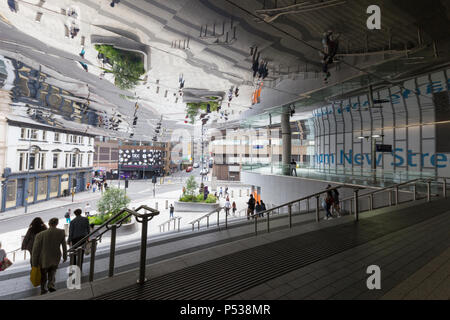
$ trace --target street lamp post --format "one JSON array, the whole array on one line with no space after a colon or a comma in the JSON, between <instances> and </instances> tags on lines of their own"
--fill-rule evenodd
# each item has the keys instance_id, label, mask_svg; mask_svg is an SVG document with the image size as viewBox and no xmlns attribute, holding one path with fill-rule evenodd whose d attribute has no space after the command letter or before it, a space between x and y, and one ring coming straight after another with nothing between
<instances>
[{"instance_id":1,"label":"street lamp post","mask_svg":"<svg viewBox=\"0 0 450 320\"><path fill-rule=\"evenodd\" d=\"M25 213L27 213L28 202L29 192L30 184L29 186L30 181L29 177L30 169L31 144L31 132L28 131L30 134L28 137L29 144L27 162L27 186L26 190L25 207Z\"/></svg>"}]
</instances>

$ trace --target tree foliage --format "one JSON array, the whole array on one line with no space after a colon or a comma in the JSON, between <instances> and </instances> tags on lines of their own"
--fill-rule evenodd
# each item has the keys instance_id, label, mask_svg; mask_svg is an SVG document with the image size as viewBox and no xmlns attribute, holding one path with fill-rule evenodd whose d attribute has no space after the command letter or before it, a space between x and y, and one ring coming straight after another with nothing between
<instances>
[{"instance_id":1,"label":"tree foliage","mask_svg":"<svg viewBox=\"0 0 450 320\"><path fill-rule=\"evenodd\" d=\"M217 111L220 105L220 101L216 101L218 97L209 97L210 101L206 102L192 103L187 103L186 112L186 113L189 117L191 125L195 123L195 119L198 114L200 110L204 111L206 114L207 110L207 105L210 104L210 111L212 112Z\"/></svg>"},{"instance_id":2,"label":"tree foliage","mask_svg":"<svg viewBox=\"0 0 450 320\"><path fill-rule=\"evenodd\" d=\"M97 205L98 212L102 215L114 215L118 213L123 209L127 207L131 200L126 196L125 191L114 187L109 187L103 194Z\"/></svg>"},{"instance_id":3,"label":"tree foliage","mask_svg":"<svg viewBox=\"0 0 450 320\"><path fill-rule=\"evenodd\" d=\"M186 188L185 195L190 196L194 196L198 185L197 186L197 182L195 180L194 176L191 176L187 179L186 184Z\"/></svg>"},{"instance_id":4,"label":"tree foliage","mask_svg":"<svg viewBox=\"0 0 450 320\"><path fill-rule=\"evenodd\" d=\"M112 70L105 70L106 72L113 73L115 77L115 85L121 89L126 90L134 88L139 82L142 75L145 74L145 70L142 56L140 54L128 51L117 49L110 45L95 45L96 50L107 58L108 58L112 65Z\"/></svg>"}]
</instances>

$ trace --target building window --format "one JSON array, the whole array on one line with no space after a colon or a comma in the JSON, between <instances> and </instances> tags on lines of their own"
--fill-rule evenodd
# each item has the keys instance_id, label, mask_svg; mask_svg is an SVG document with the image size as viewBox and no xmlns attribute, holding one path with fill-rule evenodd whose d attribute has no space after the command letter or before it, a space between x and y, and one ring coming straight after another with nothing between
<instances>
[{"instance_id":1,"label":"building window","mask_svg":"<svg viewBox=\"0 0 450 320\"><path fill-rule=\"evenodd\" d=\"M7 183L6 192L6 202L9 202L13 205L11 206L15 205L17 190L17 180L12 180L14 181L10 181Z\"/></svg>"},{"instance_id":2,"label":"building window","mask_svg":"<svg viewBox=\"0 0 450 320\"><path fill-rule=\"evenodd\" d=\"M42 177L44 178L39 178L38 185L38 195L40 196L47 195L47 191L48 179L47 177Z\"/></svg>"},{"instance_id":3,"label":"building window","mask_svg":"<svg viewBox=\"0 0 450 320\"><path fill-rule=\"evenodd\" d=\"M66 134L66 143L67 143L71 142L69 141L70 137L70 135L68 134Z\"/></svg>"},{"instance_id":4,"label":"building window","mask_svg":"<svg viewBox=\"0 0 450 320\"><path fill-rule=\"evenodd\" d=\"M39 153L39 158L38 169L42 169L41 170L45 169L45 158L46 154L44 153Z\"/></svg>"},{"instance_id":5,"label":"building window","mask_svg":"<svg viewBox=\"0 0 450 320\"><path fill-rule=\"evenodd\" d=\"M21 128L21 139L25 139L26 138L27 130L25 128Z\"/></svg>"},{"instance_id":6,"label":"building window","mask_svg":"<svg viewBox=\"0 0 450 320\"><path fill-rule=\"evenodd\" d=\"M58 192L59 184L58 177L51 177L50 182L50 192L53 193L53 194Z\"/></svg>"},{"instance_id":7,"label":"building window","mask_svg":"<svg viewBox=\"0 0 450 320\"><path fill-rule=\"evenodd\" d=\"M78 143L81 144L83 143L83 137L82 136L78 136Z\"/></svg>"},{"instance_id":8,"label":"building window","mask_svg":"<svg viewBox=\"0 0 450 320\"><path fill-rule=\"evenodd\" d=\"M91 164L91 154L88 154L88 161L87 166L90 166Z\"/></svg>"},{"instance_id":9,"label":"building window","mask_svg":"<svg viewBox=\"0 0 450 320\"><path fill-rule=\"evenodd\" d=\"M26 164L25 166L26 159L25 161L26 157L26 154L24 153L20 153L19 156L19 171L23 171L26 170Z\"/></svg>"},{"instance_id":10,"label":"building window","mask_svg":"<svg viewBox=\"0 0 450 320\"><path fill-rule=\"evenodd\" d=\"M54 142L60 142L60 134L59 133L55 133L54 136Z\"/></svg>"},{"instance_id":11,"label":"building window","mask_svg":"<svg viewBox=\"0 0 450 320\"><path fill-rule=\"evenodd\" d=\"M42 140L44 141L48 140L46 139L47 137L47 133L44 129L43 132L43 136Z\"/></svg>"},{"instance_id":12,"label":"building window","mask_svg":"<svg viewBox=\"0 0 450 320\"><path fill-rule=\"evenodd\" d=\"M30 139L32 140L36 140L38 139L38 135L37 130L33 129L31 129L31 135Z\"/></svg>"},{"instance_id":13,"label":"building window","mask_svg":"<svg viewBox=\"0 0 450 320\"><path fill-rule=\"evenodd\" d=\"M59 154L55 153L53 155L53 167L54 169L58 168L58 162Z\"/></svg>"},{"instance_id":14,"label":"building window","mask_svg":"<svg viewBox=\"0 0 450 320\"><path fill-rule=\"evenodd\" d=\"M29 156L29 169L31 170L35 170L35 166L36 154L34 153L30 153Z\"/></svg>"},{"instance_id":15,"label":"building window","mask_svg":"<svg viewBox=\"0 0 450 320\"><path fill-rule=\"evenodd\" d=\"M69 154L66 154L65 157L65 168L68 168L69 160Z\"/></svg>"},{"instance_id":16,"label":"building window","mask_svg":"<svg viewBox=\"0 0 450 320\"><path fill-rule=\"evenodd\" d=\"M71 154L72 159L71 160L71 167L74 167L72 168L76 167L76 154Z\"/></svg>"}]
</instances>

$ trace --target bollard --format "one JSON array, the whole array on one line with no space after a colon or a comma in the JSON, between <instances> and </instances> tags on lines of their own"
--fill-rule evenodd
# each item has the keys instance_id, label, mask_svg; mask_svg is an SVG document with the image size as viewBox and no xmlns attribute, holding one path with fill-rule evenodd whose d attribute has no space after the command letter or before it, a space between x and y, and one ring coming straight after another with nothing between
<instances>
[{"instance_id":1,"label":"bollard","mask_svg":"<svg viewBox=\"0 0 450 320\"><path fill-rule=\"evenodd\" d=\"M180 230L180 223L181 217L179 217L178 220L178 233Z\"/></svg>"},{"instance_id":2,"label":"bollard","mask_svg":"<svg viewBox=\"0 0 450 320\"><path fill-rule=\"evenodd\" d=\"M429 180L427 183L427 202L431 202L431 183Z\"/></svg>"},{"instance_id":3,"label":"bollard","mask_svg":"<svg viewBox=\"0 0 450 320\"><path fill-rule=\"evenodd\" d=\"M249 189L247 189L247 196L249 196L250 192L249 194Z\"/></svg>"},{"instance_id":4,"label":"bollard","mask_svg":"<svg viewBox=\"0 0 450 320\"><path fill-rule=\"evenodd\" d=\"M165 208L167 211L168 207L168 200L166 200L165 204Z\"/></svg>"},{"instance_id":5,"label":"bollard","mask_svg":"<svg viewBox=\"0 0 450 320\"><path fill-rule=\"evenodd\" d=\"M446 178L444 178L443 187L443 197L446 198L447 198L447 185Z\"/></svg>"},{"instance_id":6,"label":"bollard","mask_svg":"<svg viewBox=\"0 0 450 320\"><path fill-rule=\"evenodd\" d=\"M413 200L416 201L417 199L416 184L414 184L413 187Z\"/></svg>"},{"instance_id":7,"label":"bollard","mask_svg":"<svg viewBox=\"0 0 450 320\"><path fill-rule=\"evenodd\" d=\"M234 192L235 191L231 190L231 198L234 198Z\"/></svg>"},{"instance_id":8,"label":"bollard","mask_svg":"<svg viewBox=\"0 0 450 320\"><path fill-rule=\"evenodd\" d=\"M156 202L155 205L155 209L158 210L158 202Z\"/></svg>"},{"instance_id":9,"label":"bollard","mask_svg":"<svg viewBox=\"0 0 450 320\"><path fill-rule=\"evenodd\" d=\"M242 197L242 189L239 189L239 197Z\"/></svg>"}]
</instances>

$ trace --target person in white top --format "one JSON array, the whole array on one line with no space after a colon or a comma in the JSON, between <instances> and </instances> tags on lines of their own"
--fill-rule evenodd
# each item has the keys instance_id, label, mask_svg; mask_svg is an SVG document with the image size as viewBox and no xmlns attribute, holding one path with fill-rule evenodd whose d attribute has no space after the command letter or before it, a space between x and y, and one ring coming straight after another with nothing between
<instances>
[{"instance_id":1,"label":"person in white top","mask_svg":"<svg viewBox=\"0 0 450 320\"><path fill-rule=\"evenodd\" d=\"M226 198L225 207L226 214L228 217L229 213L231 207L231 204L228 197Z\"/></svg>"},{"instance_id":2,"label":"person in white top","mask_svg":"<svg viewBox=\"0 0 450 320\"><path fill-rule=\"evenodd\" d=\"M0 262L1 262L5 259L7 255L6 256L6 252L3 248L2 250L2 244L0 241Z\"/></svg>"},{"instance_id":3,"label":"person in white top","mask_svg":"<svg viewBox=\"0 0 450 320\"><path fill-rule=\"evenodd\" d=\"M85 207L85 213L86 217L89 217L90 216L90 212L91 208L88 202Z\"/></svg>"}]
</instances>

